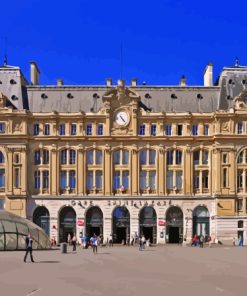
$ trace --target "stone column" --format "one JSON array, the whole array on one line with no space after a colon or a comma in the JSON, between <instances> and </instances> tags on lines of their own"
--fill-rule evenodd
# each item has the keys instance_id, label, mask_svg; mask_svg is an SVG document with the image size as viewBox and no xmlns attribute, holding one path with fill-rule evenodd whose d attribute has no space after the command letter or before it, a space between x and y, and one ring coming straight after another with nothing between
<instances>
[{"instance_id":1,"label":"stone column","mask_svg":"<svg viewBox=\"0 0 247 296\"><path fill-rule=\"evenodd\" d=\"M187 146L186 150L184 152L184 165L183 172L184 182L185 194L187 195L191 195L193 191L193 179L192 181L193 175L193 165L192 161L193 161L192 153L193 153L190 146Z\"/></svg>"},{"instance_id":2,"label":"stone column","mask_svg":"<svg viewBox=\"0 0 247 296\"><path fill-rule=\"evenodd\" d=\"M86 173L86 166L84 160L84 147L81 146L83 145L79 145L77 161L77 182L78 194L80 195L85 194L84 187L84 180Z\"/></svg>"},{"instance_id":3,"label":"stone column","mask_svg":"<svg viewBox=\"0 0 247 296\"><path fill-rule=\"evenodd\" d=\"M138 157L138 153L137 146L134 146L131 153L132 153L131 164L131 191L132 195L138 195L139 181L139 177L138 179L139 174Z\"/></svg>"},{"instance_id":4,"label":"stone column","mask_svg":"<svg viewBox=\"0 0 247 296\"><path fill-rule=\"evenodd\" d=\"M55 144L53 144L51 149L50 152L51 153L50 158L50 179L51 195L59 195L59 160L57 148Z\"/></svg>"},{"instance_id":5,"label":"stone column","mask_svg":"<svg viewBox=\"0 0 247 296\"><path fill-rule=\"evenodd\" d=\"M105 149L104 154L105 152L104 173L104 185L105 195L110 196L112 191L111 184L113 183L111 182L112 176L112 170L111 153L111 148L108 146L106 146Z\"/></svg>"},{"instance_id":6,"label":"stone column","mask_svg":"<svg viewBox=\"0 0 247 296\"><path fill-rule=\"evenodd\" d=\"M232 149L229 153L229 165L230 163L228 174L229 182L230 194L235 194L236 192L235 188L236 176L236 170L235 153L235 149Z\"/></svg>"}]
</instances>

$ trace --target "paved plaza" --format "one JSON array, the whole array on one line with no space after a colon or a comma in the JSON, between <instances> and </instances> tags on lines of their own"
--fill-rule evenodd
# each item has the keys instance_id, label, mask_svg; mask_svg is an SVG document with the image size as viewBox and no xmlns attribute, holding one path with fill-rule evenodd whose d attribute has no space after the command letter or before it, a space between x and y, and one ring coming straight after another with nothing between
<instances>
[{"instance_id":1,"label":"paved plaza","mask_svg":"<svg viewBox=\"0 0 247 296\"><path fill-rule=\"evenodd\" d=\"M91 249L85 250L78 248L75 254L69 247L68 254L61 254L61 250L43 251L34 251L34 258L37 263L30 263L29 257L27 263L23 262L24 252L0 252L0 282L1 296L25 296L30 295L39 296L64 295L68 296L73 295L94 296L107 295L112 296L125 295L151 296L172 295L230 295L239 296L246 292L247 276L247 248L231 247L199 248L176 246L159 246L147 248L143 251L139 251L137 246L133 247L116 246L112 248L108 247L99 248L97 256L93 254Z\"/></svg>"}]
</instances>

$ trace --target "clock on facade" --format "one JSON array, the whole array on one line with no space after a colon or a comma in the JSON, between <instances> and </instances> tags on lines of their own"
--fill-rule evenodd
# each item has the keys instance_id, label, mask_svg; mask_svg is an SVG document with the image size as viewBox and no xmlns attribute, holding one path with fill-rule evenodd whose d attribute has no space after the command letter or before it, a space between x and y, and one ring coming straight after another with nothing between
<instances>
[{"instance_id":1,"label":"clock on facade","mask_svg":"<svg viewBox=\"0 0 247 296\"><path fill-rule=\"evenodd\" d=\"M117 112L115 118L116 123L121 126L126 126L129 122L129 116L127 112L121 111L119 112Z\"/></svg>"}]
</instances>

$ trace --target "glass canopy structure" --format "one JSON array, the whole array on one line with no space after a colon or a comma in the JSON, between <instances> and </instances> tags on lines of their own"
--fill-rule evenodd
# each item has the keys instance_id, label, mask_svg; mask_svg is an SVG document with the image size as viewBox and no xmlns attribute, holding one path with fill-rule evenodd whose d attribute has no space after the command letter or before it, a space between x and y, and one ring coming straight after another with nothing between
<instances>
[{"instance_id":1,"label":"glass canopy structure","mask_svg":"<svg viewBox=\"0 0 247 296\"><path fill-rule=\"evenodd\" d=\"M33 249L49 249L51 246L49 238L46 234L43 229L39 227L30 221L26 219L13 214L8 212L4 210L0 210L0 251L17 250L22 250L26 248L25 237L30 233L32 237L33 241Z\"/></svg>"}]
</instances>

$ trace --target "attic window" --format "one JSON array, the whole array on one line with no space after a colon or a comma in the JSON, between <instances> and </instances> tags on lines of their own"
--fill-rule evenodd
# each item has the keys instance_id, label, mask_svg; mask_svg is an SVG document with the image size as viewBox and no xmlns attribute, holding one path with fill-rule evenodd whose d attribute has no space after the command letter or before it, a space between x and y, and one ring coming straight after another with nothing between
<instances>
[{"instance_id":1,"label":"attic window","mask_svg":"<svg viewBox=\"0 0 247 296\"><path fill-rule=\"evenodd\" d=\"M42 93L41 96L42 99L45 99L49 97L44 93Z\"/></svg>"},{"instance_id":2,"label":"attic window","mask_svg":"<svg viewBox=\"0 0 247 296\"><path fill-rule=\"evenodd\" d=\"M151 97L149 93L146 93L145 96L146 99L151 99Z\"/></svg>"},{"instance_id":3,"label":"attic window","mask_svg":"<svg viewBox=\"0 0 247 296\"><path fill-rule=\"evenodd\" d=\"M0 81L0 84L2 84L2 81Z\"/></svg>"},{"instance_id":4,"label":"attic window","mask_svg":"<svg viewBox=\"0 0 247 296\"><path fill-rule=\"evenodd\" d=\"M227 100L232 100L233 98L229 95L225 98L227 98Z\"/></svg>"},{"instance_id":5,"label":"attic window","mask_svg":"<svg viewBox=\"0 0 247 296\"><path fill-rule=\"evenodd\" d=\"M18 97L14 95L13 96L12 94L11 99L15 101L16 100L18 100Z\"/></svg>"},{"instance_id":6,"label":"attic window","mask_svg":"<svg viewBox=\"0 0 247 296\"><path fill-rule=\"evenodd\" d=\"M96 93L94 93L93 96L94 99L97 99L101 97Z\"/></svg>"},{"instance_id":7,"label":"attic window","mask_svg":"<svg viewBox=\"0 0 247 296\"><path fill-rule=\"evenodd\" d=\"M231 78L228 82L228 84L232 84L232 80Z\"/></svg>"},{"instance_id":8,"label":"attic window","mask_svg":"<svg viewBox=\"0 0 247 296\"><path fill-rule=\"evenodd\" d=\"M171 94L171 98L173 99L177 99L177 96L175 94Z\"/></svg>"},{"instance_id":9,"label":"attic window","mask_svg":"<svg viewBox=\"0 0 247 296\"><path fill-rule=\"evenodd\" d=\"M68 99L71 99L75 97L70 93L68 93L67 96Z\"/></svg>"},{"instance_id":10,"label":"attic window","mask_svg":"<svg viewBox=\"0 0 247 296\"><path fill-rule=\"evenodd\" d=\"M242 80L242 83L243 85L246 84L246 80Z\"/></svg>"},{"instance_id":11,"label":"attic window","mask_svg":"<svg viewBox=\"0 0 247 296\"><path fill-rule=\"evenodd\" d=\"M201 94L197 94L197 99L203 99L203 96Z\"/></svg>"},{"instance_id":12,"label":"attic window","mask_svg":"<svg viewBox=\"0 0 247 296\"><path fill-rule=\"evenodd\" d=\"M17 83L16 82L14 79L11 79L10 81L10 85L11 83L12 85Z\"/></svg>"}]
</instances>

